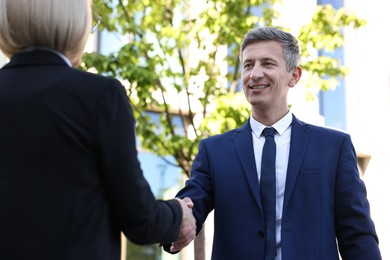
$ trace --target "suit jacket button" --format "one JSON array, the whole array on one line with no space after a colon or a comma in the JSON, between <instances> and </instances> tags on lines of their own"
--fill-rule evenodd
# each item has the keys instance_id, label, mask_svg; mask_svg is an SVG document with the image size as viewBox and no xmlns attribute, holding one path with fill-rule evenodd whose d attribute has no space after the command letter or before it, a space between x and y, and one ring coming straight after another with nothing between
<instances>
[{"instance_id":1,"label":"suit jacket button","mask_svg":"<svg viewBox=\"0 0 390 260\"><path fill-rule=\"evenodd\" d=\"M264 237L264 233L262 231L258 231L257 234L257 236L261 239L265 238Z\"/></svg>"}]
</instances>

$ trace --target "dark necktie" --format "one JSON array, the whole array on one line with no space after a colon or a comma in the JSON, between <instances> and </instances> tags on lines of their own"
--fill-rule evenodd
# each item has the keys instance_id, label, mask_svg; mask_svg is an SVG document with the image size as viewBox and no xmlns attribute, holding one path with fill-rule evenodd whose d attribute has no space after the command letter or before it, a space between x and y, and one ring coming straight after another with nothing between
<instances>
[{"instance_id":1,"label":"dark necktie","mask_svg":"<svg viewBox=\"0 0 390 260\"><path fill-rule=\"evenodd\" d=\"M276 146L274 139L275 129L271 127L272 128L264 128L263 133L266 139L264 144L261 164L261 168L260 189L266 224L265 236L266 240L265 255L265 260L270 260L275 258L276 254L275 222L276 200L276 183L275 168Z\"/></svg>"}]
</instances>

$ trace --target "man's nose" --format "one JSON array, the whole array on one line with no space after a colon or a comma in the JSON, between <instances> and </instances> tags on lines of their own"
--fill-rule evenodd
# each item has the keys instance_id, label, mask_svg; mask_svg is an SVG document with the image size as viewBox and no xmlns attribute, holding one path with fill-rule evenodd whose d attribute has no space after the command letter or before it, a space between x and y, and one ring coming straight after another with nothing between
<instances>
[{"instance_id":1,"label":"man's nose","mask_svg":"<svg viewBox=\"0 0 390 260\"><path fill-rule=\"evenodd\" d=\"M263 77L264 77L264 71L260 65L254 65L250 75L250 79L255 80L259 79Z\"/></svg>"}]
</instances>

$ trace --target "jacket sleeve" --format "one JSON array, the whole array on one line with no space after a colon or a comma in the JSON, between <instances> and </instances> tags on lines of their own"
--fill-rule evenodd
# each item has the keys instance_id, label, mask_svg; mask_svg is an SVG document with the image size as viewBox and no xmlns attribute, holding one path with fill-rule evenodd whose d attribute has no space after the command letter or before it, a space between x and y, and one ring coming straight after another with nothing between
<instances>
[{"instance_id":1,"label":"jacket sleeve","mask_svg":"<svg viewBox=\"0 0 390 260\"><path fill-rule=\"evenodd\" d=\"M192 166L191 173L189 180L187 180L184 188L178 192L177 197L182 198L189 197L194 203L193 214L196 220L196 233L198 234L201 230L206 219L208 215L214 208L214 194L212 182L212 175L210 169L209 161L206 149L205 140L201 140L199 146L198 153L196 156Z\"/></svg>"},{"instance_id":2,"label":"jacket sleeve","mask_svg":"<svg viewBox=\"0 0 390 260\"><path fill-rule=\"evenodd\" d=\"M212 187L211 182L211 177L209 168L209 164L204 140L202 140L199 145L198 154L197 154L192 166L190 179L186 183L184 188L179 191L176 197L182 198L189 197L194 203L194 207L192 208L193 214L196 220L196 235L200 232L207 217L210 212L214 209L213 196L213 192L210 187ZM177 252L171 252L170 249L171 244L164 243L162 244L164 251L173 254L179 253Z\"/></svg>"},{"instance_id":3,"label":"jacket sleeve","mask_svg":"<svg viewBox=\"0 0 390 260\"><path fill-rule=\"evenodd\" d=\"M364 184L359 175L355 150L352 144L350 136L347 134L341 148L336 184L336 229L337 237L340 253L343 259L365 259L380 260L381 256L378 245L378 239L373 222L370 216L370 210L369 203L366 196L366 189Z\"/></svg>"},{"instance_id":4,"label":"jacket sleeve","mask_svg":"<svg viewBox=\"0 0 390 260\"><path fill-rule=\"evenodd\" d=\"M109 84L103 88L100 98L97 110L98 148L101 167L101 173L102 177L113 216L123 233L133 242L137 244L168 243L176 240L182 219L182 210L179 202L175 200L165 201L156 201L149 185L143 175L137 155L135 128L135 121L130 103L123 87L117 80L109 80Z\"/></svg>"}]
</instances>

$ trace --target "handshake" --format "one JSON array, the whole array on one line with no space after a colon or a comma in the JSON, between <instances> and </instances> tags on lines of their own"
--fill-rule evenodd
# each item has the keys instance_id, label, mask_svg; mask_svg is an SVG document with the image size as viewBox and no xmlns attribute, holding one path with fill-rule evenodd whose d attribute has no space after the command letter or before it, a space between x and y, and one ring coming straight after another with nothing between
<instances>
[{"instance_id":1,"label":"handshake","mask_svg":"<svg viewBox=\"0 0 390 260\"><path fill-rule=\"evenodd\" d=\"M180 228L179 234L176 241L171 244L170 250L171 254L179 251L188 245L196 236L196 221L193 215L192 210L194 204L190 198L187 197L183 199L177 198L175 199L180 202L182 209L183 213L183 217L182 222Z\"/></svg>"}]
</instances>

